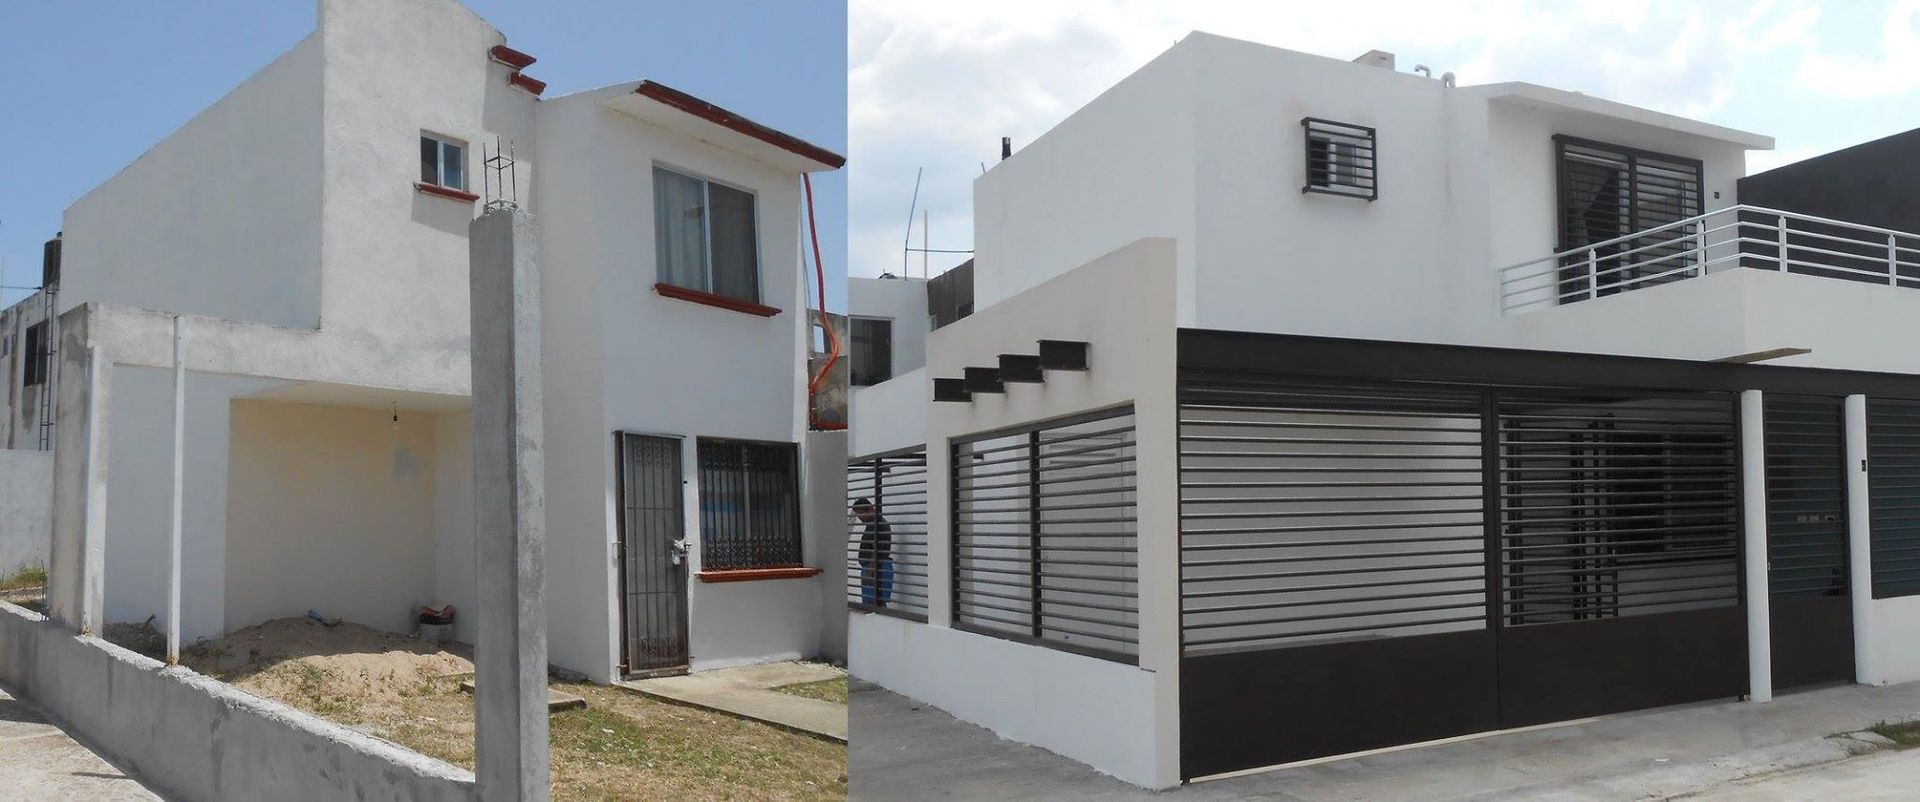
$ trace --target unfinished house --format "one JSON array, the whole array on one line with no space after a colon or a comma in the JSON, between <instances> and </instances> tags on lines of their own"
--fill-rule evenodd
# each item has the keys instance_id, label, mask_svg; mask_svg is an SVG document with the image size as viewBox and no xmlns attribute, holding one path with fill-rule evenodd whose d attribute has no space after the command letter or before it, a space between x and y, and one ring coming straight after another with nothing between
<instances>
[{"instance_id":1,"label":"unfinished house","mask_svg":"<svg viewBox=\"0 0 1920 802\"><path fill-rule=\"evenodd\" d=\"M1149 788L1308 759L1658 706L1773 694L1822 683L1920 680L1920 543L1913 534L1920 358L1903 346L1920 314L1920 238L1894 198L1902 146L1839 154L1744 180L1746 151L1773 147L1770 138L1524 82L1470 86L1395 70L1386 53L1346 62L1195 32L975 181L975 313L927 335L925 367L856 393L848 490L875 505L849 532L852 672L965 719Z\"/></svg>"},{"instance_id":2,"label":"unfinished house","mask_svg":"<svg viewBox=\"0 0 1920 802\"><path fill-rule=\"evenodd\" d=\"M405 634L422 606L455 605L455 639L472 642L474 560L469 403L468 228L486 198L514 202L538 218L542 275L551 661L595 680L834 654L842 627L838 501L814 509L802 501L815 481L838 497L843 455L832 439L818 453L827 469L810 475L807 312L812 266L802 264L803 178L841 166L841 156L659 83L637 80L552 99L503 35L454 0L320 0L316 31L66 210L59 275L44 292L57 319L43 322L33 300L2 317L9 352L41 355L9 373L5 436L14 446L55 448L60 525L103 533L100 551L52 557L93 571L92 587L54 587L51 609L96 630L102 622L168 620L168 545L176 508L183 542L178 628L186 644L272 619L317 614Z\"/></svg>"}]
</instances>

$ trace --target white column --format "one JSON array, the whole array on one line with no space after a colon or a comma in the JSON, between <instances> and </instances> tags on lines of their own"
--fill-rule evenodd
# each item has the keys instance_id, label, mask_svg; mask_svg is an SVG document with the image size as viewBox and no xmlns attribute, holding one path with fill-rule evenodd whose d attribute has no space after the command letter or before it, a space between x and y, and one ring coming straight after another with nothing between
<instances>
[{"instance_id":1,"label":"white column","mask_svg":"<svg viewBox=\"0 0 1920 802\"><path fill-rule=\"evenodd\" d=\"M1744 525L1744 562L1748 624L1749 700L1756 702L1769 701L1773 698L1770 633L1770 602L1768 581L1767 516L1764 421L1762 393L1756 390L1742 391L1740 421L1741 433L1742 505Z\"/></svg>"},{"instance_id":2,"label":"white column","mask_svg":"<svg viewBox=\"0 0 1920 802\"><path fill-rule=\"evenodd\" d=\"M172 484L170 500L168 597L166 632L166 662L171 666L179 663L183 516L185 369L183 359L183 345L180 316L175 315L173 322L173 359L174 363L172 413Z\"/></svg>"},{"instance_id":3,"label":"white column","mask_svg":"<svg viewBox=\"0 0 1920 802\"><path fill-rule=\"evenodd\" d=\"M1846 397L1844 406L1846 487L1848 526L1849 590L1852 609L1855 679L1858 684L1880 684L1884 681L1872 659L1874 645L1870 537L1870 502L1866 396L1857 394Z\"/></svg>"}]
</instances>

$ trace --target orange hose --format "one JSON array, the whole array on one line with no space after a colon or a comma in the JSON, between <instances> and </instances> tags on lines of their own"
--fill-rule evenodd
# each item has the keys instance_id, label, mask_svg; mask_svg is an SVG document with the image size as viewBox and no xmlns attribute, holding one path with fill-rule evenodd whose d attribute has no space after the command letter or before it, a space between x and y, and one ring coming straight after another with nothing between
<instances>
[{"instance_id":1,"label":"orange hose","mask_svg":"<svg viewBox=\"0 0 1920 802\"><path fill-rule=\"evenodd\" d=\"M825 300L824 266L822 260L816 225L810 174L802 173L807 214L808 228L812 246L817 283L819 288L818 299L821 325L824 329L828 344L828 358L808 383L809 407L809 416L815 424L819 423L813 408L812 400L819 387L841 356L841 342L827 315Z\"/></svg>"}]
</instances>

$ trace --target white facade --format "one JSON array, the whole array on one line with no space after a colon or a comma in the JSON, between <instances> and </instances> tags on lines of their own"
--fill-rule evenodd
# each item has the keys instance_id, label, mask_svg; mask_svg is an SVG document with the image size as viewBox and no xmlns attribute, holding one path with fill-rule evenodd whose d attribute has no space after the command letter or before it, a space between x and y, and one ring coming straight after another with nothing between
<instances>
[{"instance_id":1,"label":"white facade","mask_svg":"<svg viewBox=\"0 0 1920 802\"><path fill-rule=\"evenodd\" d=\"M920 368L925 365L926 339L932 327L928 301L928 284L926 280L902 277L865 278L849 277L847 290L849 317L889 321L891 332L890 376L899 376Z\"/></svg>"},{"instance_id":2,"label":"white facade","mask_svg":"<svg viewBox=\"0 0 1920 802\"><path fill-rule=\"evenodd\" d=\"M1920 311L1920 291L1771 270L1727 270L1640 290L1517 312L1504 309L1500 267L1551 255L1558 248L1557 135L1700 161L1702 212L1735 206L1746 150L1772 148L1772 139L1521 82L1463 88L1425 77L1195 32L975 181L976 315L930 335L926 369L855 393L853 458L925 445L929 471L927 623L859 611L852 615L852 672L1012 738L1038 745L1140 785L1165 788L1179 782L1180 645L1178 447L1172 338L1181 328L1710 361L1790 348L1770 365L1920 374L1920 359L1901 346ZM1131 402L1137 417L1138 667L954 629L949 466L940 456L955 439ZM1872 599L1856 558L1853 588L1860 682L1920 679L1920 652L1910 648L1915 598ZM1304 117L1370 127L1377 136L1377 199L1308 193ZM1006 353L1032 353L1037 338L1090 342L1092 368L1085 374L1048 372L1044 384L1009 384L963 403L932 402L934 379L953 379ZM1772 692L1763 660L1751 686L1759 699Z\"/></svg>"},{"instance_id":3,"label":"white facade","mask_svg":"<svg viewBox=\"0 0 1920 802\"><path fill-rule=\"evenodd\" d=\"M472 641L474 620L468 333L468 228L480 202L462 194L420 189L420 136L465 144L465 190L480 194L483 147L514 143L519 204L540 219L545 300L550 644L553 663L603 682L619 677L614 431L686 437L687 540L700 542L694 439L712 436L802 444L806 438L804 290L800 268L801 174L836 167L838 158L767 129L722 126L705 106L676 107L635 94L635 82L551 100L493 52L506 38L455 0L319 0L317 31L67 210L60 310L86 317L83 342L100 347L113 400L107 416L106 621L166 620L166 561L172 476L172 333L177 315L186 369L182 638L189 642L306 610L405 632L420 605L456 605L456 638ZM754 193L761 304L778 311L764 317L656 294L651 173L656 163L722 181ZM690 587L693 667L821 655L826 605L818 576Z\"/></svg>"}]
</instances>

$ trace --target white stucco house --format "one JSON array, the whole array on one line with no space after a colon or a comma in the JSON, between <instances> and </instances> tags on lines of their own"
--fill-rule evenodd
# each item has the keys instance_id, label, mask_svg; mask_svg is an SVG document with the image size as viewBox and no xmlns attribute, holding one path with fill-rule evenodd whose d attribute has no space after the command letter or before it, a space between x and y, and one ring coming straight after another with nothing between
<instances>
[{"instance_id":1,"label":"white stucco house","mask_svg":"<svg viewBox=\"0 0 1920 802\"><path fill-rule=\"evenodd\" d=\"M56 526L104 528L104 552L53 556L97 567L100 588L54 588L53 613L78 611L88 625L166 617L173 477L182 476L183 579L179 626L185 643L307 611L407 633L422 605L473 611L473 513L469 414L468 227L485 200L513 201L537 217L542 268L549 637L552 663L598 681L759 661L835 655L841 650L840 504L808 505L816 482L838 497L842 446L809 427L802 178L841 166L844 157L654 81L631 81L557 98L527 71L535 60L455 0L318 0L316 31L66 210L52 336L29 385L55 387ZM37 396L10 370L6 432L16 446L38 436ZM176 367L184 372L184 437L172 434ZM482 163L504 145L516 161L496 177ZM456 638L472 642L472 615L456 618ZM11 330L32 308L0 318Z\"/></svg>"},{"instance_id":2,"label":"white stucco house","mask_svg":"<svg viewBox=\"0 0 1920 802\"><path fill-rule=\"evenodd\" d=\"M1920 571L1909 508L1920 487L1913 450L1920 413L1920 356L1905 346L1920 311L1920 227L1888 218L1906 202L1913 146L1876 143L1744 180L1746 151L1773 147L1771 138L1525 82L1472 86L1396 70L1388 53L1343 61L1195 32L975 180L974 314L926 335L925 368L855 391L848 490L877 508L849 530L852 673L991 729L1150 788L1290 762L1656 706L1779 693L1817 683L1920 681ZM886 315L854 294L849 315Z\"/></svg>"}]
</instances>

